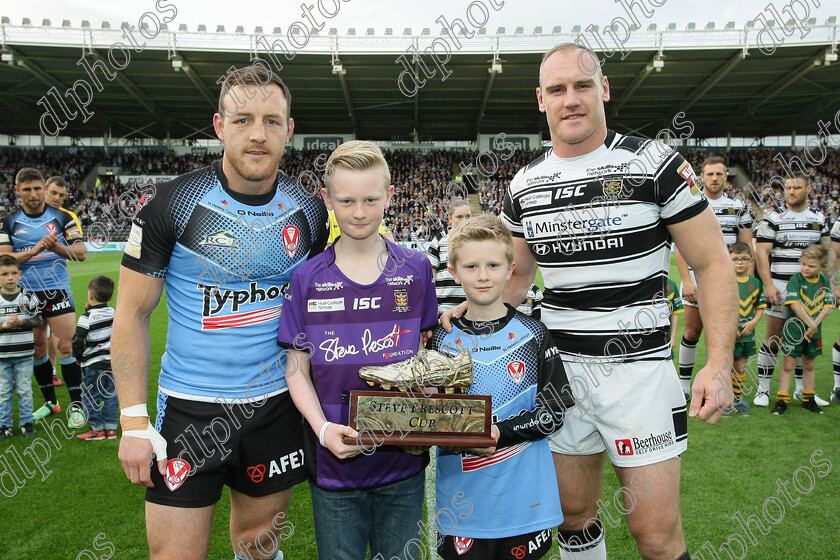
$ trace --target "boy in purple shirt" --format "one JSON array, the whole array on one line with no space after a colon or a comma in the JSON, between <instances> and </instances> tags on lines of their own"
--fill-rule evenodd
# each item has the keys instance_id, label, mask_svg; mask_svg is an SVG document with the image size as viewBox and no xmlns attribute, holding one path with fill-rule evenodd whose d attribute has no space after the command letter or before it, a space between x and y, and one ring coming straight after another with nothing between
<instances>
[{"instance_id":1,"label":"boy in purple shirt","mask_svg":"<svg viewBox=\"0 0 840 560\"><path fill-rule=\"evenodd\" d=\"M405 250L377 233L394 191L388 168L380 149L371 142L353 141L342 144L328 159L323 194L327 206L334 210L342 234L333 245L295 270L281 319L277 343L289 349L288 387L293 400L309 424L304 445L312 501L319 558L341 560L363 559L370 543L370 558L401 556L407 541L415 537L422 513L425 468L429 453L409 454L394 446L378 446L372 454L362 454L363 446L344 444L342 436L357 437L357 432L349 427L349 390L371 388L358 377L359 368L407 360L421 348L421 334L437 325L437 304L431 264L421 253Z\"/></svg>"}]
</instances>

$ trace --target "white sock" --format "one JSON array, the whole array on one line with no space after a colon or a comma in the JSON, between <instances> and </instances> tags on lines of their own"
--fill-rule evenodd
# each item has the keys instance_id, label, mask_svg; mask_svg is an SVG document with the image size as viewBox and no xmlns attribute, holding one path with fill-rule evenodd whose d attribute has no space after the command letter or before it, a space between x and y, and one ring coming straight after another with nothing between
<instances>
[{"instance_id":1,"label":"white sock","mask_svg":"<svg viewBox=\"0 0 840 560\"><path fill-rule=\"evenodd\" d=\"M760 392L769 393L770 387L770 383L774 369L777 363L776 356L769 353L768 349L763 344L759 351L758 363L759 371L759 382Z\"/></svg>"},{"instance_id":2,"label":"white sock","mask_svg":"<svg viewBox=\"0 0 840 560\"><path fill-rule=\"evenodd\" d=\"M834 390L840 389L840 350L836 342L832 350L833 365L834 375Z\"/></svg>"}]
</instances>

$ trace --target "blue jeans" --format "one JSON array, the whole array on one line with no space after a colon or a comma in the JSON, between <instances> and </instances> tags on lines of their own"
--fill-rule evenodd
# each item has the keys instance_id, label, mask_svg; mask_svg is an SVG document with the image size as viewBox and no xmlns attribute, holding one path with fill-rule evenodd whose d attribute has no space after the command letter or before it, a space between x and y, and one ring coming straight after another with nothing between
<instances>
[{"instance_id":1,"label":"blue jeans","mask_svg":"<svg viewBox=\"0 0 840 560\"><path fill-rule=\"evenodd\" d=\"M119 407L116 388L112 372L107 369L95 369L91 367L82 367L84 382L82 387L83 403L88 415L88 422L93 430L115 430L119 424Z\"/></svg>"},{"instance_id":2,"label":"blue jeans","mask_svg":"<svg viewBox=\"0 0 840 560\"><path fill-rule=\"evenodd\" d=\"M17 391L18 398L19 420L21 426L33 422L33 398L32 389L33 359L31 355L26 357L0 359L0 425L10 427L14 426L12 413L13 409L13 394Z\"/></svg>"},{"instance_id":3,"label":"blue jeans","mask_svg":"<svg viewBox=\"0 0 840 560\"><path fill-rule=\"evenodd\" d=\"M401 559L407 542L418 537L424 498L425 470L403 481L369 489L345 491L326 491L310 483L318 556L320 560L364 560L368 543L370 544L370 558L374 559L378 553L387 560L395 556Z\"/></svg>"}]
</instances>

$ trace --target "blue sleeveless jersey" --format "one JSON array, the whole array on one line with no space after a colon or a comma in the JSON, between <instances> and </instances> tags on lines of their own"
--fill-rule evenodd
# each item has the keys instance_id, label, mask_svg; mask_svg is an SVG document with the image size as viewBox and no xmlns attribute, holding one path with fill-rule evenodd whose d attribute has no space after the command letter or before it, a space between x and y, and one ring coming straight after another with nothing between
<instances>
[{"instance_id":1,"label":"blue sleeveless jersey","mask_svg":"<svg viewBox=\"0 0 840 560\"><path fill-rule=\"evenodd\" d=\"M256 197L230 191L219 160L212 165L159 185L134 219L122 263L125 267L155 277L164 277L169 323L165 353L161 361L160 389L166 394L192 400L214 401L220 395L227 399L257 400L285 391L285 354L279 353L275 340L287 284L294 269L311 255L321 251L327 242L327 212L321 198L279 173L276 191Z\"/></svg>"},{"instance_id":2,"label":"blue sleeveless jersey","mask_svg":"<svg viewBox=\"0 0 840 560\"><path fill-rule=\"evenodd\" d=\"M56 235L59 244L68 245L81 240L82 234L70 213L45 205L44 212L34 215L28 215L20 208L5 217L0 224L0 245L12 245L15 253L31 249L46 235ZM43 251L20 266L22 275L20 284L27 290L35 292L61 290L70 290L70 278L66 259L52 251Z\"/></svg>"},{"instance_id":3,"label":"blue sleeveless jersey","mask_svg":"<svg viewBox=\"0 0 840 560\"><path fill-rule=\"evenodd\" d=\"M492 396L493 422L500 429L500 438L493 456L453 453L440 448L437 457L437 487L436 494L438 531L460 537L494 539L521 535L559 525L563 520L554 466L546 436L560 428L565 409L574 404L567 387L568 382L559 354L545 326L508 306L508 315L496 321L474 322L463 319L455 320L451 334L438 327L430 343L431 348L451 356L466 348L471 352L474 370L474 381L468 393Z\"/></svg>"}]
</instances>

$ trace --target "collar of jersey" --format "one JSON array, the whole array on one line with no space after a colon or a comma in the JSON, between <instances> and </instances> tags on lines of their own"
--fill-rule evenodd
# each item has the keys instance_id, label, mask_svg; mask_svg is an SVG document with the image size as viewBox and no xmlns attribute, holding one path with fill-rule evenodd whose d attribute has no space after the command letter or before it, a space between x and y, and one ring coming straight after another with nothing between
<instances>
[{"instance_id":1,"label":"collar of jersey","mask_svg":"<svg viewBox=\"0 0 840 560\"><path fill-rule=\"evenodd\" d=\"M514 316L516 309L506 303L507 312L505 316L499 319L488 321L477 320L473 321L463 317L458 318L454 320L454 324L462 330L477 336L487 336L499 331L507 325Z\"/></svg>"},{"instance_id":2,"label":"collar of jersey","mask_svg":"<svg viewBox=\"0 0 840 560\"><path fill-rule=\"evenodd\" d=\"M24 215L26 217L32 219L36 219L41 217L45 214L46 214L49 208L51 208L50 206L45 203L44 209L42 212L35 214L28 214L21 206L21 211Z\"/></svg>"},{"instance_id":3,"label":"collar of jersey","mask_svg":"<svg viewBox=\"0 0 840 560\"><path fill-rule=\"evenodd\" d=\"M335 245L340 238L340 234L334 241L334 242L327 247L324 252L327 263L329 266L335 262ZM396 258L396 254L393 245L388 239L383 237L382 234L378 234L385 242L387 251L392 258Z\"/></svg>"},{"instance_id":4,"label":"collar of jersey","mask_svg":"<svg viewBox=\"0 0 840 560\"><path fill-rule=\"evenodd\" d=\"M214 171L221 186L225 193L233 198L238 202L249 206L258 207L264 206L271 202L275 196L277 191L280 178L280 171L277 175L274 182L275 186L275 190L262 194L256 195L252 195L236 192L229 188L227 179L223 171L221 159L214 161L212 165Z\"/></svg>"}]
</instances>

